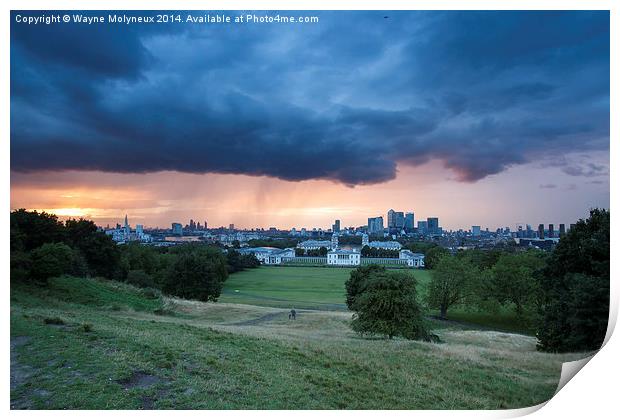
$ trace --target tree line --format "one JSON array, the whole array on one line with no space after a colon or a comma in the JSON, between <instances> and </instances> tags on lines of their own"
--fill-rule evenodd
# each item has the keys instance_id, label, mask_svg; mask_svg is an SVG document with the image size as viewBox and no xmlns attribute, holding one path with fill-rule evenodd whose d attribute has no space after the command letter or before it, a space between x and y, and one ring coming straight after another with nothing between
<instances>
[{"instance_id":1,"label":"tree line","mask_svg":"<svg viewBox=\"0 0 620 420\"><path fill-rule=\"evenodd\" d=\"M49 278L65 275L84 277L100 277L130 283L139 287L155 288L169 294L185 298L203 300L217 300L229 273L259 266L259 262L254 255L243 255L233 249L221 249L202 244L189 244L172 247L154 247L133 243L118 245L91 221L83 219L61 222L55 215L22 209L11 212L10 218L11 280L14 284L29 283L45 287Z\"/></svg>"},{"instance_id":2,"label":"tree line","mask_svg":"<svg viewBox=\"0 0 620 420\"><path fill-rule=\"evenodd\" d=\"M438 309L441 318L447 318L452 307L467 307L496 314L500 307L511 307L521 322L528 323L535 328L539 350L551 352L587 351L600 349L605 336L609 312L610 251L609 244L610 215L608 210L592 209L588 219L579 221L559 242L553 251L549 253L533 249L525 252L515 252L470 250L451 254L446 249L428 245L426 258L431 255L430 264L433 268L426 296L417 297L415 277L401 272L391 272L382 267L373 265L353 270L346 284L347 306L355 312L351 327L361 334L378 334L391 338L398 335L408 338L429 340L433 337L425 326L421 308Z\"/></svg>"}]
</instances>

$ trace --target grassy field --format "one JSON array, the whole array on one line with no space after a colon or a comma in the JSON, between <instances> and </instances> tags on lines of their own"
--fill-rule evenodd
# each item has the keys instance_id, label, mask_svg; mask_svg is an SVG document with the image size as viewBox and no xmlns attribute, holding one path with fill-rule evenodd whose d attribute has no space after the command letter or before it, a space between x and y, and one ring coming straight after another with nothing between
<instances>
[{"instance_id":1,"label":"grassy field","mask_svg":"<svg viewBox=\"0 0 620 420\"><path fill-rule=\"evenodd\" d=\"M248 270L232 274L226 282L220 302L239 303L262 306L303 309L334 310L346 310L344 282L349 278L351 269L318 267L261 267L257 269ZM482 328L533 335L532 329L519 323L513 311L508 308L501 308L498 313L492 314L457 307L450 309L448 316L451 320L479 325ZM406 272L414 275L418 284L418 293L420 297L426 296L431 274L431 270L407 270ZM438 316L438 311L429 311L429 315Z\"/></svg>"},{"instance_id":2,"label":"grassy field","mask_svg":"<svg viewBox=\"0 0 620 420\"><path fill-rule=\"evenodd\" d=\"M436 323L435 330L443 343L428 343L400 340L371 340L358 338L349 328L350 313L342 311L322 311L300 310L297 321L288 321L286 309L228 303L204 303L162 298L122 284L84 279L62 278L53 280L47 290L20 287L11 289L11 404L12 408L89 409L185 408L190 409L431 409L515 408L534 405L550 398L557 386L562 362L583 357L577 354L557 355L537 353L533 337L488 331L470 330L450 324Z\"/></svg>"},{"instance_id":3,"label":"grassy field","mask_svg":"<svg viewBox=\"0 0 620 420\"><path fill-rule=\"evenodd\" d=\"M261 267L256 269L239 272L230 276L226 282L220 300L221 302L240 303L263 306L304 309L346 310L344 282L349 278L350 269L340 268L306 267Z\"/></svg>"}]
</instances>

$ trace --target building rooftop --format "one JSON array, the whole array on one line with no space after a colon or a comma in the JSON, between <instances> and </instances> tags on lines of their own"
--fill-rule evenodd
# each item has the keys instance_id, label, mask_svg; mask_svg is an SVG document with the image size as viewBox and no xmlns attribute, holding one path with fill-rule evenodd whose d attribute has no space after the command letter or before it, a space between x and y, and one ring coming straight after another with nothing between
<instances>
[{"instance_id":1,"label":"building rooftop","mask_svg":"<svg viewBox=\"0 0 620 420\"><path fill-rule=\"evenodd\" d=\"M359 255L360 253L359 251L353 250L349 250L340 249L336 250L328 251L328 254L347 255Z\"/></svg>"}]
</instances>

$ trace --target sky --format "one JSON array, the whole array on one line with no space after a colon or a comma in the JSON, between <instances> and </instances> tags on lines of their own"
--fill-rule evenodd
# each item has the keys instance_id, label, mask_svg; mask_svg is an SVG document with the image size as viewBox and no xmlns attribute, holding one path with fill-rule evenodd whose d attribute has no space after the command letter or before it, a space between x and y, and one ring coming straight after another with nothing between
<instances>
[{"instance_id":1,"label":"sky","mask_svg":"<svg viewBox=\"0 0 620 420\"><path fill-rule=\"evenodd\" d=\"M268 227L330 227L336 218L345 226L359 226L391 209L414 212L416 221L438 216L444 229L514 226L518 223L573 223L594 207L609 207L609 13L605 11L523 12L518 11L294 12L280 14L319 16L318 24L222 24L96 25L72 24L30 25L17 22L17 16L40 16L40 12L11 12L11 207L44 210L66 217L87 217L102 225L119 223L127 213L132 224L167 227L171 222L208 221L209 226ZM106 12L86 12L91 15L108 17Z\"/></svg>"}]
</instances>

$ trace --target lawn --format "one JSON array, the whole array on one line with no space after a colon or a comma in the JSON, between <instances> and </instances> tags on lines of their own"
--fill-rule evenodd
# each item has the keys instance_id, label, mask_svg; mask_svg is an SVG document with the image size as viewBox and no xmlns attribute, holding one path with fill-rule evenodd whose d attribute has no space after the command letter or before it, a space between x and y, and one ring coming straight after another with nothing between
<instances>
[{"instance_id":1,"label":"lawn","mask_svg":"<svg viewBox=\"0 0 620 420\"><path fill-rule=\"evenodd\" d=\"M349 278L350 269L342 268L302 267L261 267L257 269L248 270L232 274L226 281L220 298L221 302L237 303L286 308L307 309L346 310L344 282Z\"/></svg>"},{"instance_id":2,"label":"lawn","mask_svg":"<svg viewBox=\"0 0 620 420\"><path fill-rule=\"evenodd\" d=\"M47 289L13 287L11 291L11 407L43 409L135 409L139 408L214 409L485 409L526 407L543 402L552 396L557 386L562 362L583 357L575 354L560 355L535 352L535 340L531 337L487 331L475 331L446 324L435 332L443 339L439 344L400 340L372 340L359 338L348 326L350 314L343 311L318 311L300 310L297 321L288 321L286 309L223 303L205 303L171 299L113 282L66 278L53 281Z\"/></svg>"},{"instance_id":3,"label":"lawn","mask_svg":"<svg viewBox=\"0 0 620 420\"><path fill-rule=\"evenodd\" d=\"M351 269L318 267L262 267L232 274L226 282L220 300L222 302L239 303L262 306L286 308L330 310L346 310L344 282L349 278ZM482 329L488 329L534 335L532 328L521 324L509 308L500 308L497 313L486 313L466 308L457 307L449 309L448 318L454 321L471 324ZM421 300L426 296L429 283L431 279L432 270L404 270L416 277L418 293ZM428 315L439 316L438 311L430 310Z\"/></svg>"}]
</instances>

